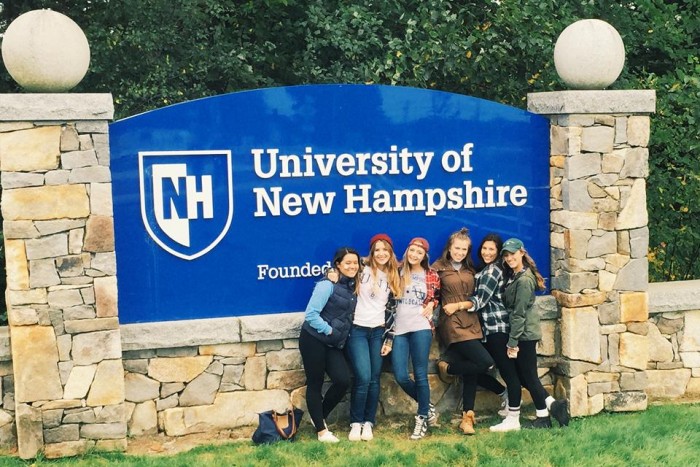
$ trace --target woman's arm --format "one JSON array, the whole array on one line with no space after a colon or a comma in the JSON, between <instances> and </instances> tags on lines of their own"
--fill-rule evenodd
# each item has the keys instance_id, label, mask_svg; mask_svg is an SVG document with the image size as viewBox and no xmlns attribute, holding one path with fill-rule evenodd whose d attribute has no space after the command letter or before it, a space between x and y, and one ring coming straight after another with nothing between
<instances>
[{"instance_id":1,"label":"woman's arm","mask_svg":"<svg viewBox=\"0 0 700 467\"><path fill-rule=\"evenodd\" d=\"M381 355L384 356L391 352L393 344L395 325L395 317L397 302L392 292L390 292L388 301L387 302L385 310L385 330L383 334L383 344L381 350Z\"/></svg>"},{"instance_id":2,"label":"woman's arm","mask_svg":"<svg viewBox=\"0 0 700 467\"><path fill-rule=\"evenodd\" d=\"M467 303L469 311L477 311L484 307L488 303L499 288L502 276L502 271L496 267L489 267L480 278L474 295L469 299ZM472 305L475 309L471 309Z\"/></svg>"},{"instance_id":3,"label":"woman's arm","mask_svg":"<svg viewBox=\"0 0 700 467\"><path fill-rule=\"evenodd\" d=\"M531 312L531 307L528 306L531 298L534 294L535 290L535 282L531 280L522 280L518 279L509 287L515 287L515 297L513 309L509 310L510 322L510 331L509 340L507 346L513 348L517 347L520 338L525 330L525 326L527 313Z\"/></svg>"},{"instance_id":4,"label":"woman's arm","mask_svg":"<svg viewBox=\"0 0 700 467\"><path fill-rule=\"evenodd\" d=\"M334 286L329 280L322 280L316 284L314 290L305 310L305 320L310 324L312 328L321 333L329 336L332 332L332 328L326 321L321 318L320 313L325 306L333 292Z\"/></svg>"}]
</instances>

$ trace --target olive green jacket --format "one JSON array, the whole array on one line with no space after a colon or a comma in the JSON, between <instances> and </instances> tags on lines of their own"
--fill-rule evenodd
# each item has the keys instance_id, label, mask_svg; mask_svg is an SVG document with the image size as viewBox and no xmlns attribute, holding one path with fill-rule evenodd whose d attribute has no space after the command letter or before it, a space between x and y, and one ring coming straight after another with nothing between
<instances>
[{"instance_id":1,"label":"olive green jacket","mask_svg":"<svg viewBox=\"0 0 700 467\"><path fill-rule=\"evenodd\" d=\"M539 341L542 336L540 326L540 318L538 313L533 307L535 299L536 281L534 274L530 269L524 269L511 280L508 281L503 292L503 302L509 314L510 322L510 332L509 336L508 347L517 347L519 341Z\"/></svg>"}]
</instances>

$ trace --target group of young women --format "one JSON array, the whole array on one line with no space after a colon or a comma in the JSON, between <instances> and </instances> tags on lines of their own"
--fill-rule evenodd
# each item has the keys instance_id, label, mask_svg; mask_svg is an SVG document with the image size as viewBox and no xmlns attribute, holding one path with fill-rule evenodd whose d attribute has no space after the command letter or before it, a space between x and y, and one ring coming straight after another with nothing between
<instances>
[{"instance_id":1,"label":"group of young women","mask_svg":"<svg viewBox=\"0 0 700 467\"><path fill-rule=\"evenodd\" d=\"M472 245L468 230L464 228L450 236L440 258L430 266L428 241L420 237L411 239L400 262L396 257L392 240L387 234L376 234L370 241L369 255L364 262L355 248L344 247L337 250L333 260L333 271L317 284L306 309L299 345L307 379L307 408L320 442L337 442L338 438L328 429L325 419L343 398L352 381L349 441L372 440L379 399L379 382L383 358L389 354L397 383L418 405L414 429L409 439L422 439L439 418L429 397L428 366L431 343L436 332L445 350L443 359L438 361L440 376L446 383L461 377L463 418L458 428L468 435L475 433L474 404L477 384L502 396L507 405L503 422L491 427L491 431L511 431L520 429L521 386L530 391L538 415L532 427L551 427L550 413L562 427L569 423L568 400L554 400L543 388L537 373L536 343L541 339L539 316L533 308L536 290L544 289L544 281L521 241L512 237L504 243L497 234L486 235L479 248L479 272L471 260ZM505 383L505 387L487 372L496 366ZM322 395L325 373L332 383ZM434 311L439 308L436 330L433 319ZM414 376L409 375L409 356Z\"/></svg>"}]
</instances>

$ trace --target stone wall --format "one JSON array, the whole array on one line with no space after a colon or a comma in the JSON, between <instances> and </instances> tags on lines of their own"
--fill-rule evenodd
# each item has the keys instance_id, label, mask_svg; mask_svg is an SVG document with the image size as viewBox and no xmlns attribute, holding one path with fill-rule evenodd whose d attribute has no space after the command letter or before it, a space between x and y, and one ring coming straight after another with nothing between
<instances>
[{"instance_id":1,"label":"stone wall","mask_svg":"<svg viewBox=\"0 0 700 467\"><path fill-rule=\"evenodd\" d=\"M113 112L112 96L101 94L76 96L31 94L27 95L3 95L0 108L0 156L3 227L7 277L6 297L12 358L12 375L9 366L3 366L3 410L14 410L18 451L21 458L34 458L41 452L49 458L85 452L90 449L121 450L126 449L126 432L122 356L117 307L116 257L114 245L108 124ZM0 423L9 419L9 413L3 411Z\"/></svg>"}]
</instances>

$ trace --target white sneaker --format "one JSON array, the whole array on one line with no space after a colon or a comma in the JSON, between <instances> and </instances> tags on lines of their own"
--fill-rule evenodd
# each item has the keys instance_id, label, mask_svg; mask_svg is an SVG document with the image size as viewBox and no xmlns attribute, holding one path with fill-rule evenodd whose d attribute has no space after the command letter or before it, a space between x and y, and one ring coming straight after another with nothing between
<instances>
[{"instance_id":1,"label":"white sneaker","mask_svg":"<svg viewBox=\"0 0 700 467\"><path fill-rule=\"evenodd\" d=\"M520 430L520 425L519 414L517 415L508 414L504 420L500 423L489 428L490 432L503 432L516 431Z\"/></svg>"},{"instance_id":2,"label":"white sneaker","mask_svg":"<svg viewBox=\"0 0 700 467\"><path fill-rule=\"evenodd\" d=\"M362 438L363 429L363 425L360 423L351 423L351 429L348 435L348 439L351 441L360 441Z\"/></svg>"},{"instance_id":3,"label":"white sneaker","mask_svg":"<svg viewBox=\"0 0 700 467\"><path fill-rule=\"evenodd\" d=\"M413 432L410 437L411 440L418 440L423 438L427 435L428 425L427 418L423 416L417 415L415 418L415 427Z\"/></svg>"},{"instance_id":4,"label":"white sneaker","mask_svg":"<svg viewBox=\"0 0 700 467\"><path fill-rule=\"evenodd\" d=\"M438 422L439 416L439 415L436 411L435 407L431 402L429 405L429 409L427 418L428 426L431 427L439 426Z\"/></svg>"},{"instance_id":5,"label":"white sneaker","mask_svg":"<svg viewBox=\"0 0 700 467\"><path fill-rule=\"evenodd\" d=\"M339 439L331 432L327 430L323 435L319 434L318 437L318 441L322 442L323 443L335 443L339 442Z\"/></svg>"},{"instance_id":6,"label":"white sneaker","mask_svg":"<svg viewBox=\"0 0 700 467\"><path fill-rule=\"evenodd\" d=\"M370 441L374 438L373 437L372 423L368 422L366 422L362 425L361 438L364 441Z\"/></svg>"},{"instance_id":7,"label":"white sneaker","mask_svg":"<svg viewBox=\"0 0 700 467\"><path fill-rule=\"evenodd\" d=\"M498 411L498 415L504 418L507 416L508 412L508 397L507 390L501 397L502 401L500 407Z\"/></svg>"}]
</instances>

